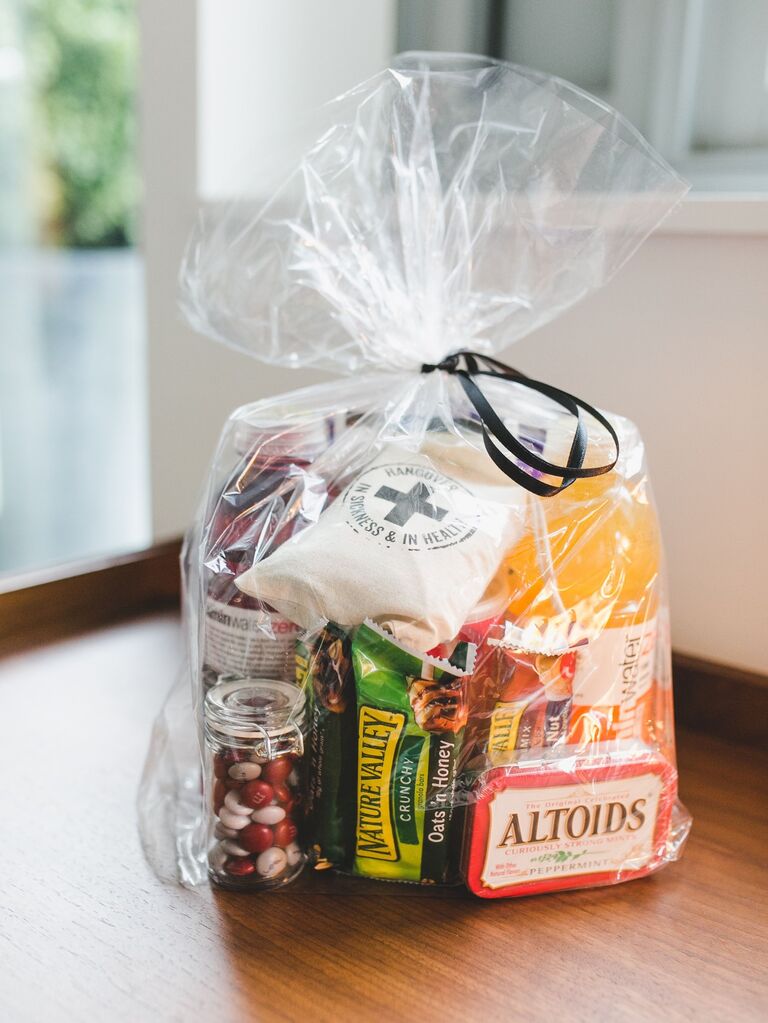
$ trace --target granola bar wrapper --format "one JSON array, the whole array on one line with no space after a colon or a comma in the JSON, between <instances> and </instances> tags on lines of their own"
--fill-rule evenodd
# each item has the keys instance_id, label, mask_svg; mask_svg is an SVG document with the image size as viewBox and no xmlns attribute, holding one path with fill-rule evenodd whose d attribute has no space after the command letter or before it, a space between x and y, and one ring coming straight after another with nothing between
<instances>
[{"instance_id":1,"label":"granola bar wrapper","mask_svg":"<svg viewBox=\"0 0 768 1023\"><path fill-rule=\"evenodd\" d=\"M371 623L358 627L352 646L357 702L357 803L354 872L368 877L425 883L440 883L450 880L457 764L467 715L466 678L472 667L465 660L474 653L465 647L454 652L454 663L412 653Z\"/></svg>"}]
</instances>

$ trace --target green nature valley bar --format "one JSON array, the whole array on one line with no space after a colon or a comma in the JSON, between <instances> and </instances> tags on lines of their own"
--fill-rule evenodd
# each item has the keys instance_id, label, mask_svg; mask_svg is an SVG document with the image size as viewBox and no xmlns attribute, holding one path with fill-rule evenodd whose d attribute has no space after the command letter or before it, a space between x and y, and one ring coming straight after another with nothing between
<instances>
[{"instance_id":1,"label":"green nature valley bar","mask_svg":"<svg viewBox=\"0 0 768 1023\"><path fill-rule=\"evenodd\" d=\"M449 879L452 869L450 852L457 756L463 736L465 718L464 667L456 668L446 662L410 653L379 628L366 623L357 629L352 645L357 703L357 806L354 871L365 876L424 883L441 883Z\"/></svg>"}]
</instances>

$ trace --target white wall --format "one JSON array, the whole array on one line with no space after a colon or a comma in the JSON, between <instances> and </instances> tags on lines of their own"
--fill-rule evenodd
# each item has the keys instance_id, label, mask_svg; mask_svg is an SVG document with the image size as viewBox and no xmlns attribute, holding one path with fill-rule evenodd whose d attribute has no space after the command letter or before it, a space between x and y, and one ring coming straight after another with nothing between
<instances>
[{"instance_id":1,"label":"white wall","mask_svg":"<svg viewBox=\"0 0 768 1023\"><path fill-rule=\"evenodd\" d=\"M647 446L653 483L661 514L670 573L674 646L680 651L768 673L768 533L766 513L768 506L768 397L768 237L659 235L650 239L618 276L602 291L509 351L508 361L535 376L551 380L601 406L627 415L640 425Z\"/></svg>"},{"instance_id":2,"label":"white wall","mask_svg":"<svg viewBox=\"0 0 768 1023\"><path fill-rule=\"evenodd\" d=\"M252 188L251 166L263 164L263 137L279 123L275 110L283 109L283 118L290 121L302 108L320 104L381 68L394 48L394 0L279 0L200 0L200 18L195 0L140 0L142 165L144 182L143 222L149 347L151 468L154 537L158 542L179 535L189 524L223 420L239 404L311 382L309 376L262 365L199 336L186 325L178 308L178 269L199 205L200 181L206 185L206 198ZM281 136L275 145L296 144L296 137ZM198 152L205 155L198 174ZM252 59L242 60L244 46Z\"/></svg>"},{"instance_id":3,"label":"white wall","mask_svg":"<svg viewBox=\"0 0 768 1023\"><path fill-rule=\"evenodd\" d=\"M260 192L292 153L298 155L312 138L312 111L381 69L395 47L395 0L225 0L200 0L199 5L199 185L201 197L211 199ZM243 47L247 47L247 59L243 59Z\"/></svg>"}]
</instances>

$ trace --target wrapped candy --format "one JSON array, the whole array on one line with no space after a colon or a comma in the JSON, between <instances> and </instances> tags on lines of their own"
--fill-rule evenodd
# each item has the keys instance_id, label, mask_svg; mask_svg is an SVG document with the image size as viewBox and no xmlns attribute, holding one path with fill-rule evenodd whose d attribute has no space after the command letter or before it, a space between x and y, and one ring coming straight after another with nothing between
<instances>
[{"instance_id":1,"label":"wrapped candy","mask_svg":"<svg viewBox=\"0 0 768 1023\"><path fill-rule=\"evenodd\" d=\"M681 197L686 186L618 113L563 81L501 62L460 55L408 54L327 107L328 126L281 188L259 211L243 201L200 222L182 273L184 309L197 328L270 364L329 369L349 377L237 409L223 430L206 497L184 549L187 667L155 729L140 800L143 839L153 862L171 859L185 884L210 879L226 887L268 888L291 881L317 888L331 871L420 884L464 883L483 898L614 882L641 876L678 857L691 822L676 796L668 617L660 539L641 438L632 424L546 382L531 380L495 356L606 282ZM197 733L205 756L189 753Z\"/></svg>"}]
</instances>

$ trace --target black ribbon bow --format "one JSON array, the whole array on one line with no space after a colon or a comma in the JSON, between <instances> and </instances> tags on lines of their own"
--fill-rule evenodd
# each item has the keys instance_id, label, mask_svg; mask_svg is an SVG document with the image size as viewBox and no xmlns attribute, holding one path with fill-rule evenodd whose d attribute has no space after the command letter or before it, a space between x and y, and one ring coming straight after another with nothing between
<instances>
[{"instance_id":1,"label":"black ribbon bow","mask_svg":"<svg viewBox=\"0 0 768 1023\"><path fill-rule=\"evenodd\" d=\"M489 356L463 350L448 356L438 364L422 364L421 371L426 374L438 370L457 376L480 419L486 450L493 461L508 477L537 496L545 497L560 493L579 479L594 477L607 473L613 469L619 458L619 441L616 431L604 415L583 400L551 385L535 380ZM552 463L538 456L509 431L495 411L476 381L476 377L491 377L516 383L543 394L568 411L577 420L566 466ZM587 467L583 465L588 446L588 431L581 413L586 413L603 426L615 445L615 456L610 463ZM530 473L537 472L562 479L561 484L547 484ZM501 451L494 439L532 471L527 471Z\"/></svg>"}]
</instances>

